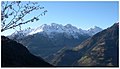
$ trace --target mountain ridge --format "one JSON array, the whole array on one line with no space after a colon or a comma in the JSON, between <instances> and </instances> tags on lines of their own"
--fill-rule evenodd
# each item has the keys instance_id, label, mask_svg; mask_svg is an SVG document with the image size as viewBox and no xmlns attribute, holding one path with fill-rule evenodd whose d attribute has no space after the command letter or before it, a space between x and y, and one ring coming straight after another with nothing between
<instances>
[{"instance_id":1,"label":"mountain ridge","mask_svg":"<svg viewBox=\"0 0 120 69\"><path fill-rule=\"evenodd\" d=\"M38 27L34 29L30 29L30 28L18 31L14 32L11 36L16 36L20 38L25 36L32 35L39 33L43 33L44 32L51 38L55 35L50 35L53 33L65 33L70 36L73 36L74 38L78 38L78 35L87 35L91 36L101 31L102 31L102 29L96 26L93 28L91 28L87 30L82 30L81 28L77 28L77 27L70 25L72 24L67 24L64 26L61 24L51 23L51 25L44 24L39 27Z\"/></svg>"}]
</instances>

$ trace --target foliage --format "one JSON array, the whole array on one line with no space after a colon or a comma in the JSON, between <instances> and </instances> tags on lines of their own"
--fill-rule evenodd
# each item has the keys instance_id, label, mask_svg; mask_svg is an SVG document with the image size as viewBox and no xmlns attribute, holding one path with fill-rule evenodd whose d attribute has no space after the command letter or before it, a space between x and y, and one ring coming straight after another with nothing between
<instances>
[{"instance_id":1,"label":"foliage","mask_svg":"<svg viewBox=\"0 0 120 69\"><path fill-rule=\"evenodd\" d=\"M6 31L4 30L13 29L11 28L15 29L16 27L20 27L21 30L21 25L32 22L40 20L39 19L39 17L45 15L45 14L47 11L48 10L44 10L44 7L40 6L39 2L35 2L31 1L33 2L27 1L22 2L24 1L2 1L1 4L1 32ZM26 16L31 15L31 12L36 11L37 11L41 10L42 12L42 8L44 11L36 16L34 16L28 20L24 20Z\"/></svg>"}]
</instances>

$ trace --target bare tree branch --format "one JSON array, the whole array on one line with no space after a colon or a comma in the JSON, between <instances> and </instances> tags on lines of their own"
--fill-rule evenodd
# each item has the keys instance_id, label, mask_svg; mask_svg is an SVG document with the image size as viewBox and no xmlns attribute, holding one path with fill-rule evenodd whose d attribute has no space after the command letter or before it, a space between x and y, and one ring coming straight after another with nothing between
<instances>
[{"instance_id":1,"label":"bare tree branch","mask_svg":"<svg viewBox=\"0 0 120 69\"><path fill-rule=\"evenodd\" d=\"M27 2L29 1L24 2L18 1L2 1L1 6L2 7L1 12L1 32L6 31L4 30L12 29L13 27L13 29L18 26L20 27L20 31L21 29L21 25L31 22L38 21L40 16L46 15L44 14L48 11L46 10L30 19L26 21L24 21L24 18L31 14L31 12L36 11L43 9L45 8L43 6L42 8L38 2L29 2L31 1Z\"/></svg>"}]
</instances>

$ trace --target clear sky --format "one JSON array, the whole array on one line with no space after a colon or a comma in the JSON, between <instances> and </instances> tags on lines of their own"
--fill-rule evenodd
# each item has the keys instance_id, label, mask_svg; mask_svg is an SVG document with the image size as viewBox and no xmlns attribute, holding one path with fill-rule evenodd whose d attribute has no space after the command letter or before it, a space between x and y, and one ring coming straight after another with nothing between
<instances>
[{"instance_id":1,"label":"clear sky","mask_svg":"<svg viewBox=\"0 0 120 69\"><path fill-rule=\"evenodd\" d=\"M29 27L34 28L38 27L43 24L47 24L56 23L64 25L69 24L73 24L71 25L78 27L76 28L80 28L86 30L92 27L96 26L100 27L104 29L111 26L116 22L119 21L119 2L117 1L89 1L91 2L85 1L60 1L54 2L56 1L49 1L51 2L47 1L49 2L41 2L40 5L46 7L44 8L48 10L48 11L45 16L40 17L40 20L34 23L27 24L22 26L22 29L28 28ZM16 30L8 30L4 32L1 33L5 35L10 35L14 31ZM36 12L30 15L31 16L37 15L37 14L41 12L40 11ZM25 17L28 18L30 17Z\"/></svg>"}]
</instances>

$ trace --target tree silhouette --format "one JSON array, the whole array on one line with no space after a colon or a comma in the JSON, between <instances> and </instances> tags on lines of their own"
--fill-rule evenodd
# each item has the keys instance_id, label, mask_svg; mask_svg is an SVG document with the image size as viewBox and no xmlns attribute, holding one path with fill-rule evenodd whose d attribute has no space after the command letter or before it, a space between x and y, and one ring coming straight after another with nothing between
<instances>
[{"instance_id":1,"label":"tree silhouette","mask_svg":"<svg viewBox=\"0 0 120 69\"><path fill-rule=\"evenodd\" d=\"M1 32L2 32L9 29L15 29L16 27L20 27L21 30L21 25L32 22L38 21L40 16L46 15L44 14L48 11L43 8L45 7L40 6L39 2L35 2L31 1L33 2L29 1L2 1L1 4ZM24 20L26 16L31 15L31 12L35 11L39 11L40 10L43 12L41 13L36 16L34 16L28 20Z\"/></svg>"}]
</instances>

